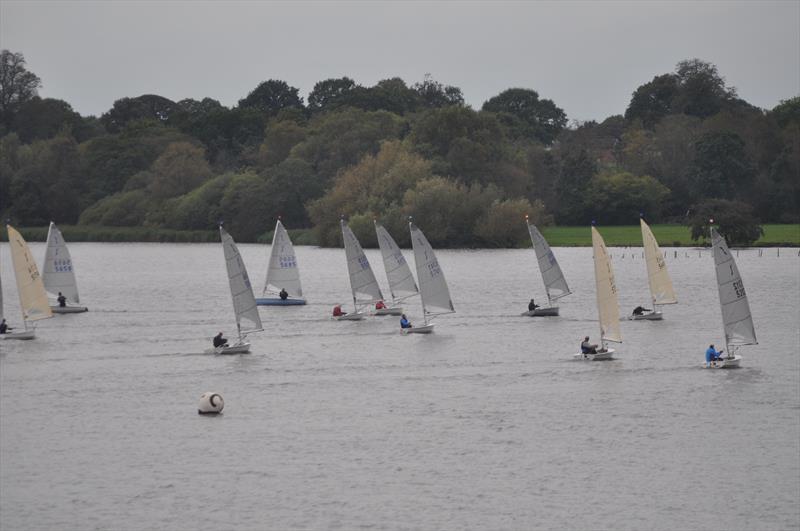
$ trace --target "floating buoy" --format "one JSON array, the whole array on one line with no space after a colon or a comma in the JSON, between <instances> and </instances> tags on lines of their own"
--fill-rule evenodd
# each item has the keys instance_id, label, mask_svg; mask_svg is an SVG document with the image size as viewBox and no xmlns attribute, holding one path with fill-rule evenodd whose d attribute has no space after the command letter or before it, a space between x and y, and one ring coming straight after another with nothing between
<instances>
[{"instance_id":1,"label":"floating buoy","mask_svg":"<svg viewBox=\"0 0 800 531\"><path fill-rule=\"evenodd\" d=\"M224 407L224 400L220 394L211 392L206 392L201 397L198 406L198 414L206 414L213 415L221 413Z\"/></svg>"}]
</instances>

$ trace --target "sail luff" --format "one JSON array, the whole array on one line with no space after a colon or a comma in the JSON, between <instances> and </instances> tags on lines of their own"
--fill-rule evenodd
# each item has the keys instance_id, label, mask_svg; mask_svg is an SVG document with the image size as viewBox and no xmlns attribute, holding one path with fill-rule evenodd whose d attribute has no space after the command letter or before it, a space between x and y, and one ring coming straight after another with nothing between
<instances>
[{"instance_id":1,"label":"sail luff","mask_svg":"<svg viewBox=\"0 0 800 531\"><path fill-rule=\"evenodd\" d=\"M302 297L302 289L296 255L287 231L279 219L276 224L271 247L265 284L263 290L263 294L273 293L277 294L281 289L285 289L291 297Z\"/></svg>"},{"instance_id":2,"label":"sail luff","mask_svg":"<svg viewBox=\"0 0 800 531\"><path fill-rule=\"evenodd\" d=\"M555 301L571 293L560 267L548 243L536 226L526 221L529 233L536 256L543 282L549 301ZM552 291L556 291L555 295Z\"/></svg>"},{"instance_id":3,"label":"sail luff","mask_svg":"<svg viewBox=\"0 0 800 531\"><path fill-rule=\"evenodd\" d=\"M42 273L42 278L45 290L55 297L60 291L68 301L76 304L80 303L76 279L70 253L61 233L55 224L51 221L48 232L46 250Z\"/></svg>"},{"instance_id":4,"label":"sail luff","mask_svg":"<svg viewBox=\"0 0 800 531\"><path fill-rule=\"evenodd\" d=\"M347 224L341 219L341 226L350 282L356 309L361 305L372 303L384 298L369 262L357 238Z\"/></svg>"},{"instance_id":5,"label":"sail luff","mask_svg":"<svg viewBox=\"0 0 800 531\"><path fill-rule=\"evenodd\" d=\"M715 264L715 271L718 288L723 325L727 345L749 345L758 343L755 332L751 313L742 279L735 261L724 239L717 231L712 228L711 233Z\"/></svg>"},{"instance_id":6,"label":"sail luff","mask_svg":"<svg viewBox=\"0 0 800 531\"><path fill-rule=\"evenodd\" d=\"M34 321L52 317L52 312L49 305L46 292L38 269L27 244L19 232L10 226L7 226L11 255L13 263L23 317L24 321Z\"/></svg>"},{"instance_id":7,"label":"sail luff","mask_svg":"<svg viewBox=\"0 0 800 531\"><path fill-rule=\"evenodd\" d=\"M243 261L234 240L221 226L220 231L233 305L237 328L240 333L248 333L263 330L263 325L257 307L251 284ZM243 321L248 327L241 327Z\"/></svg>"},{"instance_id":8,"label":"sail luff","mask_svg":"<svg viewBox=\"0 0 800 531\"><path fill-rule=\"evenodd\" d=\"M662 305L673 304L678 303L671 280L668 273L664 257L650 228L643 219L640 218L640 223L648 276L648 282L652 300L654 305Z\"/></svg>"},{"instance_id":9,"label":"sail luff","mask_svg":"<svg viewBox=\"0 0 800 531\"><path fill-rule=\"evenodd\" d=\"M409 267L399 247L395 241L384 227L375 221L376 234L382 255L382 258L393 302L396 303L405 298L418 294L419 290Z\"/></svg>"},{"instance_id":10,"label":"sail luff","mask_svg":"<svg viewBox=\"0 0 800 531\"><path fill-rule=\"evenodd\" d=\"M420 229L410 222L409 224L420 291L424 315L429 316L440 315L455 312L445 277L436 257L432 247Z\"/></svg>"},{"instance_id":11,"label":"sail luff","mask_svg":"<svg viewBox=\"0 0 800 531\"><path fill-rule=\"evenodd\" d=\"M603 239L595 227L591 227L593 248L597 306L602 340L617 342L622 342L617 291L614 275L609 256Z\"/></svg>"}]
</instances>

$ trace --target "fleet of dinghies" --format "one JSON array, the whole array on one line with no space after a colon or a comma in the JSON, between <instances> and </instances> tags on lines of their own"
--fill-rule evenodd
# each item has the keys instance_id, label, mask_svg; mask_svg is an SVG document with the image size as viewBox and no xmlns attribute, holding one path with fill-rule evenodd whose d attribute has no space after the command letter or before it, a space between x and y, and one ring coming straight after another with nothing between
<instances>
[{"instance_id":1,"label":"fleet of dinghies","mask_svg":"<svg viewBox=\"0 0 800 531\"><path fill-rule=\"evenodd\" d=\"M402 334L430 334L434 328L433 317L455 312L446 278L432 247L422 231L409 220L409 230L417 277L416 281L402 251L385 227L375 221L375 229L391 296L389 306L384 306L384 297L370 264L359 241L343 218L341 228L354 311L334 316L338 321L359 321L370 315L401 315L406 320L402 304L419 294L423 324L402 326ZM250 352L247 335L264 330L258 305L281 306L305 304L296 254L286 229L278 218L273 237L262 298L255 298L245 265L233 239L220 225L219 229L237 331L237 339L232 345L226 342L205 351L214 354L236 354ZM27 244L19 232L8 224L7 230L24 329L0 331L0 339L35 339L35 321L52 317L53 313L76 313L88 311L80 303L74 269L69 251L59 229L51 222L48 233L44 264L41 276ZM711 239L726 348L718 354L710 348L705 367L720 368L739 367L742 357L736 352L741 346L757 344L753 321L741 276L724 238L711 227ZM609 252L597 228L591 226L598 324L600 329L600 345L589 345L587 337L575 359L596 361L613 359L615 351L607 343L622 343L616 282ZM660 320L664 317L658 306L678 303L662 252L649 226L640 218L652 311L639 307L629 320ZM553 251L535 225L525 218L547 298L547 306L535 308L521 315L533 317L559 316L559 307L553 304L571 292ZM5 325L2 282L0 278L0 317ZM50 305L48 292L63 304Z\"/></svg>"}]
</instances>

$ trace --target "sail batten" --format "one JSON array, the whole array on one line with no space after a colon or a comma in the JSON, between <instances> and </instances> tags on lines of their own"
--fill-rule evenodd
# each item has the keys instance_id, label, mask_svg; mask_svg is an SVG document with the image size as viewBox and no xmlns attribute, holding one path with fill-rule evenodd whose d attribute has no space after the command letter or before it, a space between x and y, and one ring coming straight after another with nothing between
<instances>
[{"instance_id":1,"label":"sail batten","mask_svg":"<svg viewBox=\"0 0 800 531\"><path fill-rule=\"evenodd\" d=\"M243 261L234 240L221 226L220 233L224 254L237 327L241 334L264 330L257 307L251 284Z\"/></svg>"},{"instance_id":2,"label":"sail batten","mask_svg":"<svg viewBox=\"0 0 800 531\"><path fill-rule=\"evenodd\" d=\"M445 277L436 257L432 247L420 229L416 227L413 223L409 223L418 281L424 314L428 316L442 315L455 312Z\"/></svg>"},{"instance_id":3,"label":"sail batten","mask_svg":"<svg viewBox=\"0 0 800 531\"><path fill-rule=\"evenodd\" d=\"M395 241L383 226L375 222L376 233L382 255L383 262L388 281L393 302L396 303L419 293L418 288L407 262L404 257L401 250Z\"/></svg>"},{"instance_id":4,"label":"sail batten","mask_svg":"<svg viewBox=\"0 0 800 531\"><path fill-rule=\"evenodd\" d=\"M640 218L640 223L647 269L648 273L648 282L652 300L654 305L658 305L677 304L677 300L671 280L667 271L666 262L657 242L650 228L643 219Z\"/></svg>"},{"instance_id":5,"label":"sail batten","mask_svg":"<svg viewBox=\"0 0 800 531\"><path fill-rule=\"evenodd\" d=\"M55 296L60 292L69 301L76 304L80 303L76 279L69 251L61 233L55 224L51 222L48 230L46 254L42 274L42 278L46 291Z\"/></svg>"},{"instance_id":6,"label":"sail batten","mask_svg":"<svg viewBox=\"0 0 800 531\"><path fill-rule=\"evenodd\" d=\"M527 221L528 230L536 256L543 282L548 298L551 302L559 299L571 293L560 267L548 243L535 225Z\"/></svg>"},{"instance_id":7,"label":"sail batten","mask_svg":"<svg viewBox=\"0 0 800 531\"><path fill-rule=\"evenodd\" d=\"M279 293L281 289L285 289L290 296L299 298L303 296L296 255L287 231L280 220L278 220L274 231L267 273L263 293Z\"/></svg>"},{"instance_id":8,"label":"sail batten","mask_svg":"<svg viewBox=\"0 0 800 531\"><path fill-rule=\"evenodd\" d=\"M603 239L595 227L591 227L594 258L594 264L598 313L601 331L601 338L606 341L622 342L620 326L619 308L617 296L617 289L609 255Z\"/></svg>"},{"instance_id":9,"label":"sail batten","mask_svg":"<svg viewBox=\"0 0 800 531\"><path fill-rule=\"evenodd\" d=\"M715 264L715 272L717 281L724 332L727 345L749 345L758 343L755 332L751 313L742 279L735 261L724 239L713 227L711 233Z\"/></svg>"},{"instance_id":10,"label":"sail batten","mask_svg":"<svg viewBox=\"0 0 800 531\"><path fill-rule=\"evenodd\" d=\"M363 305L378 301L384 298L369 262L357 238L347 224L341 219L341 226L350 282L355 305Z\"/></svg>"},{"instance_id":11,"label":"sail batten","mask_svg":"<svg viewBox=\"0 0 800 531\"><path fill-rule=\"evenodd\" d=\"M52 312L49 305L43 282L29 248L20 233L10 226L7 227L10 248L20 300L20 304L24 321L35 321L52 317Z\"/></svg>"}]
</instances>

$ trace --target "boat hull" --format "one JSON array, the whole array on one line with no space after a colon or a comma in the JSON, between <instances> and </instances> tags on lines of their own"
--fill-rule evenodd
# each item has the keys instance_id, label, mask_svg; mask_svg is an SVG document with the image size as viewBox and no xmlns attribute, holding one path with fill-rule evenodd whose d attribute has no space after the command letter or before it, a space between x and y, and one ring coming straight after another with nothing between
<instances>
[{"instance_id":1,"label":"boat hull","mask_svg":"<svg viewBox=\"0 0 800 531\"><path fill-rule=\"evenodd\" d=\"M613 354L615 353L615 349L609 348L604 351L599 351L595 354L587 353L589 354L580 353L574 354L572 358L587 361L602 361L609 360L613 359Z\"/></svg>"},{"instance_id":2,"label":"boat hull","mask_svg":"<svg viewBox=\"0 0 800 531\"><path fill-rule=\"evenodd\" d=\"M556 307L538 308L534 310L522 313L521 316L527 316L531 317L540 316L559 316L559 306L554 306Z\"/></svg>"},{"instance_id":3,"label":"boat hull","mask_svg":"<svg viewBox=\"0 0 800 531\"><path fill-rule=\"evenodd\" d=\"M401 333L405 335L412 334L429 334L433 332L434 326L433 322L428 324L416 327L406 328L401 329Z\"/></svg>"},{"instance_id":4,"label":"boat hull","mask_svg":"<svg viewBox=\"0 0 800 531\"><path fill-rule=\"evenodd\" d=\"M663 316L662 312L658 311L647 313L640 315L629 315L628 318L630 320L662 320Z\"/></svg>"},{"instance_id":5,"label":"boat hull","mask_svg":"<svg viewBox=\"0 0 800 531\"><path fill-rule=\"evenodd\" d=\"M384 308L375 310L374 315L379 316L391 315L392 316L398 316L403 314L403 307L391 307L389 308Z\"/></svg>"},{"instance_id":6,"label":"boat hull","mask_svg":"<svg viewBox=\"0 0 800 531\"><path fill-rule=\"evenodd\" d=\"M339 316L333 316L332 319L339 321L357 321L362 320L366 317L363 313L357 312L353 312L355 313L350 313Z\"/></svg>"},{"instance_id":7,"label":"boat hull","mask_svg":"<svg viewBox=\"0 0 800 531\"><path fill-rule=\"evenodd\" d=\"M289 298L291 299L269 298L255 298L257 306L282 306L305 305L307 300L303 299L297 299Z\"/></svg>"},{"instance_id":8,"label":"boat hull","mask_svg":"<svg viewBox=\"0 0 800 531\"><path fill-rule=\"evenodd\" d=\"M57 314L83 313L88 311L88 307L76 306L68 306L62 307L57 305L55 306L50 306L52 313Z\"/></svg>"},{"instance_id":9,"label":"boat hull","mask_svg":"<svg viewBox=\"0 0 800 531\"><path fill-rule=\"evenodd\" d=\"M32 330L24 330L26 331L14 332L8 332L4 334L0 334L0 339L7 340L31 340L35 339L35 332Z\"/></svg>"},{"instance_id":10,"label":"boat hull","mask_svg":"<svg viewBox=\"0 0 800 531\"><path fill-rule=\"evenodd\" d=\"M227 355L236 354L249 353L251 344L247 342L238 342L233 345L213 348L205 351L208 354Z\"/></svg>"},{"instance_id":11,"label":"boat hull","mask_svg":"<svg viewBox=\"0 0 800 531\"><path fill-rule=\"evenodd\" d=\"M731 358L722 358L704 365L707 368L715 368L720 369L729 368L739 368L743 356L735 355Z\"/></svg>"}]
</instances>

